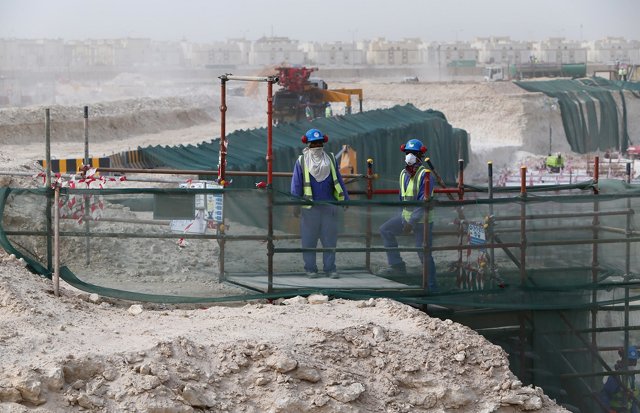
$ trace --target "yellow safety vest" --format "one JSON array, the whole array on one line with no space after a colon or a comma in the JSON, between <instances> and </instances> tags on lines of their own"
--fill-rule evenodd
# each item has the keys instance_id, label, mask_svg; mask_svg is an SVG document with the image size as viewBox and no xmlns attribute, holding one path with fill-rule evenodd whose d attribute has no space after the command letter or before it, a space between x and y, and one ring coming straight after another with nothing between
<instances>
[{"instance_id":1,"label":"yellow safety vest","mask_svg":"<svg viewBox=\"0 0 640 413\"><path fill-rule=\"evenodd\" d=\"M407 172L404 168L400 173L399 181L400 187L400 193L402 201L412 201L416 200L419 192L418 186L422 178L428 170L421 165L413 176L409 178L406 189L404 183ZM410 209L405 207L402 212L402 216L405 221L409 222L414 209ZM434 221L434 211L429 211L429 221L430 223ZM419 222L424 223L424 215ZM433 195L433 188L431 188L431 195Z\"/></svg>"},{"instance_id":2,"label":"yellow safety vest","mask_svg":"<svg viewBox=\"0 0 640 413\"><path fill-rule=\"evenodd\" d=\"M617 412L621 413L625 413L630 412L634 401L630 395L627 396L626 407L624 400L624 391L621 386L618 391L615 393L611 399L610 404L611 409ZM636 398L640 400L640 389L635 387L635 376L631 376L630 385L632 394Z\"/></svg>"},{"instance_id":3,"label":"yellow safety vest","mask_svg":"<svg viewBox=\"0 0 640 413\"><path fill-rule=\"evenodd\" d=\"M310 173L304 161L304 156L300 154L299 161L302 168L303 180L303 199L310 201L313 201L313 195L311 187L310 177ZM333 153L329 153L330 161L330 165L331 175L334 187L333 197L338 201L344 201L344 192L337 177L335 165L336 161ZM312 208L308 204L307 206L303 206L303 208Z\"/></svg>"}]
</instances>

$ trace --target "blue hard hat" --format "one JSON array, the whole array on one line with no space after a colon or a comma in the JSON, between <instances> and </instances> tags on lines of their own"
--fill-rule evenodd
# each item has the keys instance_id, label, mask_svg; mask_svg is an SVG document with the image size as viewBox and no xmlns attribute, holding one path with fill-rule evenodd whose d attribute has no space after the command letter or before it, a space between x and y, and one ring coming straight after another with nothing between
<instances>
[{"instance_id":1,"label":"blue hard hat","mask_svg":"<svg viewBox=\"0 0 640 413\"><path fill-rule=\"evenodd\" d=\"M629 346L627 350L627 358L630 360L638 360L638 351L636 347L634 346Z\"/></svg>"},{"instance_id":2,"label":"blue hard hat","mask_svg":"<svg viewBox=\"0 0 640 413\"><path fill-rule=\"evenodd\" d=\"M309 129L302 137L302 142L306 144L307 143L309 143L319 141L326 142L328 141L328 137L321 132L320 130L316 129Z\"/></svg>"},{"instance_id":3,"label":"blue hard hat","mask_svg":"<svg viewBox=\"0 0 640 413\"><path fill-rule=\"evenodd\" d=\"M401 145L401 151L406 152L412 152L425 153L427 149L420 140L416 139L409 139L406 144Z\"/></svg>"}]
</instances>

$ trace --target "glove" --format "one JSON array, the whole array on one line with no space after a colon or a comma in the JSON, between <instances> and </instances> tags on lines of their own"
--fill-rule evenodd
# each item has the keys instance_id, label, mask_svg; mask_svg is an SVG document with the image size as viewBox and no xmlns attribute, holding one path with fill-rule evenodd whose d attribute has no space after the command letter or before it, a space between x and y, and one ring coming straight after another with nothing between
<instances>
[{"instance_id":1,"label":"glove","mask_svg":"<svg viewBox=\"0 0 640 413\"><path fill-rule=\"evenodd\" d=\"M403 225L403 234L407 235L411 233L413 229L412 225L407 222L404 222Z\"/></svg>"},{"instance_id":2,"label":"glove","mask_svg":"<svg viewBox=\"0 0 640 413\"><path fill-rule=\"evenodd\" d=\"M301 206L297 205L294 205L293 208L293 215L296 219L297 218L300 216L301 210Z\"/></svg>"}]
</instances>

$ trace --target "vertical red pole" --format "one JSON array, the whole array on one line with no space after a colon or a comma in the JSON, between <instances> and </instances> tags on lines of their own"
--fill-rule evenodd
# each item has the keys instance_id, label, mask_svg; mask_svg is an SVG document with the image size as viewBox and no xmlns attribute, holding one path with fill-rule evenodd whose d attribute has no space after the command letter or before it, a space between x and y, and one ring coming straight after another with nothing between
<instances>
[{"instance_id":1,"label":"vertical red pole","mask_svg":"<svg viewBox=\"0 0 640 413\"><path fill-rule=\"evenodd\" d=\"M595 156L594 163L594 194L598 194L599 192L598 184L599 180L599 156Z\"/></svg>"},{"instance_id":2,"label":"vertical red pole","mask_svg":"<svg viewBox=\"0 0 640 413\"><path fill-rule=\"evenodd\" d=\"M220 76L221 82L221 98L220 113L221 121L220 144L219 156L218 175L218 184L225 185L224 179L226 164L227 143L226 138L226 123L225 125L227 107L226 104L226 83L227 79L226 75Z\"/></svg>"},{"instance_id":3,"label":"vertical red pole","mask_svg":"<svg viewBox=\"0 0 640 413\"><path fill-rule=\"evenodd\" d=\"M520 247L520 270L521 286L524 286L526 278L526 245L527 241L526 234L526 205L525 201L526 193L526 182L527 166L521 166L521 208L521 217L520 230L521 234ZM526 318L521 310L518 314L519 325L520 353L520 376L522 377L525 373L525 365L526 361L524 348L526 339L525 322Z\"/></svg>"},{"instance_id":4,"label":"vertical red pole","mask_svg":"<svg viewBox=\"0 0 640 413\"><path fill-rule=\"evenodd\" d=\"M459 179L458 181L459 199L462 200L464 199L464 162L463 158L458 160L459 168L459 173L458 175Z\"/></svg>"},{"instance_id":5,"label":"vertical red pole","mask_svg":"<svg viewBox=\"0 0 640 413\"><path fill-rule=\"evenodd\" d=\"M521 235L521 243L520 247L521 251L520 261L520 265L521 285L524 285L526 276L526 270L525 266L526 256L526 208L525 199L527 190L526 189L526 182L527 166L521 166L521 181L520 194L522 198L521 203L521 221L520 225Z\"/></svg>"},{"instance_id":6,"label":"vertical red pole","mask_svg":"<svg viewBox=\"0 0 640 413\"><path fill-rule=\"evenodd\" d=\"M366 248L367 248L365 260L365 266L368 271L371 272L371 252L367 249L371 247L372 232L371 228L372 224L371 213L371 207L368 203L367 207L366 230ZM369 158L367 161L367 199L371 200L373 196L373 181L374 177L373 172L373 159Z\"/></svg>"},{"instance_id":7,"label":"vertical red pole","mask_svg":"<svg viewBox=\"0 0 640 413\"><path fill-rule=\"evenodd\" d=\"M431 171L427 169L425 174L424 187L424 197L426 205L424 209L423 241L423 269L422 267L423 277L422 288L428 293L429 277L432 276L429 272L429 257L431 254L431 247L429 244L429 216L428 218L429 208L428 204L430 200L431 190L430 181L431 183Z\"/></svg>"},{"instance_id":8,"label":"vertical red pole","mask_svg":"<svg viewBox=\"0 0 640 413\"><path fill-rule=\"evenodd\" d=\"M273 114L273 87L274 79L269 78L267 85L268 88L267 93L267 106L268 124L267 128L268 136L267 157L266 155L267 167L267 183L270 188L272 185L272 136L273 122L272 118Z\"/></svg>"}]
</instances>

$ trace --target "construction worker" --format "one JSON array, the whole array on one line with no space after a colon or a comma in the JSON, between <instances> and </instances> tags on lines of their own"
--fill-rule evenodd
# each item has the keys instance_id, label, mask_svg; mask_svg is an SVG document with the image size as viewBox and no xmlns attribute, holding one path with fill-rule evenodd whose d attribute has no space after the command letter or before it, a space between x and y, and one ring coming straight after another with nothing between
<instances>
[{"instance_id":1,"label":"construction worker","mask_svg":"<svg viewBox=\"0 0 640 413\"><path fill-rule=\"evenodd\" d=\"M627 81L627 69L626 65L622 65L619 72L619 76L621 81Z\"/></svg>"},{"instance_id":2,"label":"construction worker","mask_svg":"<svg viewBox=\"0 0 640 413\"><path fill-rule=\"evenodd\" d=\"M640 384L636 386L635 379L635 375L629 375L627 379L624 376L615 374L608 377L600 394L600 399L603 409L602 411L608 413L640 413ZM627 351L628 368L636 366L639 357L637 348L634 346L628 346ZM615 365L614 369L617 371L624 369L623 355L624 356L622 347L618 352L620 356L620 360ZM628 390L625 395L625 383Z\"/></svg>"},{"instance_id":3,"label":"construction worker","mask_svg":"<svg viewBox=\"0 0 640 413\"><path fill-rule=\"evenodd\" d=\"M291 182L291 195L310 201L314 201L313 205L306 205L294 210L294 216L300 215L300 228L302 248L316 248L319 238L324 248L335 248L337 243L339 207L332 202L348 200L349 197L333 153L324 153L323 146L329 138L317 129L310 129L302 137L302 142L308 145L296 161ZM315 251L303 251L304 268L307 276L311 278L319 278ZM323 251L323 271L329 278L339 278L335 262L335 252L329 251Z\"/></svg>"},{"instance_id":4,"label":"construction worker","mask_svg":"<svg viewBox=\"0 0 640 413\"><path fill-rule=\"evenodd\" d=\"M561 154L557 153L556 155L551 155L550 152L546 159L545 163L546 167L551 171L549 172L557 173L561 172L559 171L564 168L564 160Z\"/></svg>"},{"instance_id":5,"label":"construction worker","mask_svg":"<svg viewBox=\"0 0 640 413\"><path fill-rule=\"evenodd\" d=\"M333 113L332 108L330 103L327 103L325 109L325 117L328 118L332 117L333 115Z\"/></svg>"},{"instance_id":6,"label":"construction worker","mask_svg":"<svg viewBox=\"0 0 640 413\"><path fill-rule=\"evenodd\" d=\"M314 112L309 103L306 103L305 108L305 116L308 121L309 121L313 120L314 116Z\"/></svg>"},{"instance_id":7,"label":"construction worker","mask_svg":"<svg viewBox=\"0 0 640 413\"><path fill-rule=\"evenodd\" d=\"M426 169L422 163L423 157L427 149L419 139L411 139L401 146L401 150L405 155L405 166L400 173L399 181L401 201L425 200L425 183ZM403 208L401 214L386 221L379 229L385 248L398 248L398 243L396 237L401 234L409 234L413 231L415 238L415 247L423 248L424 207L420 206ZM381 275L405 275L407 271L406 265L398 251L386 251L389 267L380 271ZM437 291L436 272L435 264L431 254L427 257L429 268L429 291ZM433 214L429 213L429 237L428 244L432 245ZM431 173L429 186L431 190L431 196L435 187L435 176ZM425 259L421 250L418 254L421 262Z\"/></svg>"}]
</instances>

